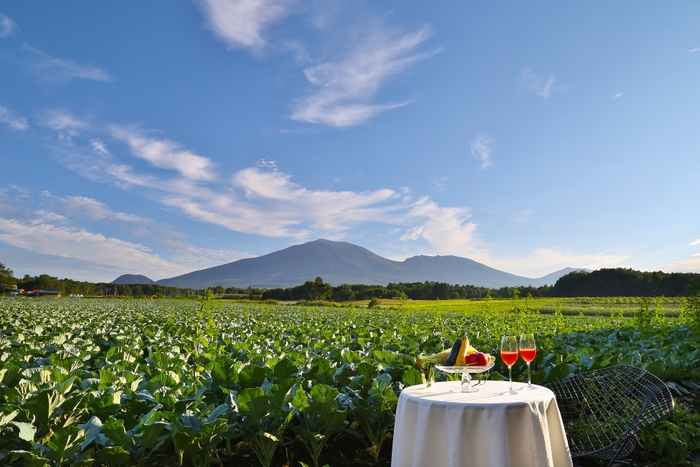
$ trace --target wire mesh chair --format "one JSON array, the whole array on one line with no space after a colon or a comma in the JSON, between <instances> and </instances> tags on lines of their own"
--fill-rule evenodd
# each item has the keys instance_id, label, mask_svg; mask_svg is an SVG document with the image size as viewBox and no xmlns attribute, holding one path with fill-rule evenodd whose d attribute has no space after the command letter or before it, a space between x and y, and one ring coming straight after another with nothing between
<instances>
[{"instance_id":1,"label":"wire mesh chair","mask_svg":"<svg viewBox=\"0 0 700 467\"><path fill-rule=\"evenodd\" d=\"M667 386L657 377L643 369L626 365L619 365L578 374L545 385L554 392L564 425L572 458L583 457L606 461L610 467L615 461L630 464L630 459L641 445L638 436L643 429L673 412L673 399Z\"/></svg>"}]
</instances>

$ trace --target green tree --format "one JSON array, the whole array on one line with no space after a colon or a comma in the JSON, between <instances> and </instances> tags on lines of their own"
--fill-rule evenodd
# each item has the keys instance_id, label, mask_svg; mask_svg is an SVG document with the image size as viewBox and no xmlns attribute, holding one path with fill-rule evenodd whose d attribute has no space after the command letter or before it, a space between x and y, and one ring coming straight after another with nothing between
<instances>
[{"instance_id":1,"label":"green tree","mask_svg":"<svg viewBox=\"0 0 700 467\"><path fill-rule=\"evenodd\" d=\"M355 298L355 294L352 288L349 284L343 284L333 289L332 297L334 301L341 302L351 301Z\"/></svg>"},{"instance_id":2,"label":"green tree","mask_svg":"<svg viewBox=\"0 0 700 467\"><path fill-rule=\"evenodd\" d=\"M302 298L308 300L325 300L331 297L334 288L331 285L324 283L322 277L318 277L313 281L307 281L302 287Z\"/></svg>"},{"instance_id":3,"label":"green tree","mask_svg":"<svg viewBox=\"0 0 700 467\"><path fill-rule=\"evenodd\" d=\"M7 287L15 284L15 282L13 270L7 267L2 263L0 263L0 289L3 289Z\"/></svg>"}]
</instances>

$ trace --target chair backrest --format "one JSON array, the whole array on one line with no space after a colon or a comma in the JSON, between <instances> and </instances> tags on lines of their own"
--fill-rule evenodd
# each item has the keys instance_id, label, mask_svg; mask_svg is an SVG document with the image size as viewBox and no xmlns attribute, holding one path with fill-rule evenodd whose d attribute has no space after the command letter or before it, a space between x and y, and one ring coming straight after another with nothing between
<instances>
[{"instance_id":1,"label":"chair backrest","mask_svg":"<svg viewBox=\"0 0 700 467\"><path fill-rule=\"evenodd\" d=\"M546 385L554 392L566 431L572 457L606 454L598 457L607 457L607 452L615 452L621 446L630 444L630 439L651 424L673 412L673 399L667 386L657 377L643 369L626 365L618 365L574 375Z\"/></svg>"}]
</instances>

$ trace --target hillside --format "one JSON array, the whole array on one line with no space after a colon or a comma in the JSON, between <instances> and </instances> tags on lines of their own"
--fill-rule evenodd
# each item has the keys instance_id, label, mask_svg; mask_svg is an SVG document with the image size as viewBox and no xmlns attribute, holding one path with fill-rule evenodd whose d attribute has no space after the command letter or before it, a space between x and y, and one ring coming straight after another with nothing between
<instances>
[{"instance_id":1,"label":"hillside","mask_svg":"<svg viewBox=\"0 0 700 467\"><path fill-rule=\"evenodd\" d=\"M110 283L115 284L155 284L156 282L147 277L143 275L123 274Z\"/></svg>"},{"instance_id":2,"label":"hillside","mask_svg":"<svg viewBox=\"0 0 700 467\"><path fill-rule=\"evenodd\" d=\"M453 256L415 256L402 261L395 261L384 258L362 247L345 242L337 242L321 239L295 246L255 258L248 258L174 277L157 281L157 284L185 288L201 288L219 285L226 287L257 287L268 288L296 286L320 276L325 282L335 286L342 284L366 284L385 285L389 283L431 281L496 288L507 286L539 286L547 284L553 285L558 278L572 270L568 268L537 279L514 275L487 266L469 259Z\"/></svg>"}]
</instances>

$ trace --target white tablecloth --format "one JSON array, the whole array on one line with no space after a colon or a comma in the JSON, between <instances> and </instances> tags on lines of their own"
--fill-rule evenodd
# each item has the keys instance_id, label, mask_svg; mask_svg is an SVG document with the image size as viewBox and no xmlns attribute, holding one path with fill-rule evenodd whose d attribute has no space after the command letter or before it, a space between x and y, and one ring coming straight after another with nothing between
<instances>
[{"instance_id":1,"label":"white tablecloth","mask_svg":"<svg viewBox=\"0 0 700 467\"><path fill-rule=\"evenodd\" d=\"M422 385L412 386L402 392L398 401L392 451L392 467L571 467L572 463L560 414L552 391L539 385L528 391L523 383L512 383L517 395L503 395L508 388L508 382L487 381L478 386L479 391L472 393L456 393L451 390L461 387L459 382L440 382L427 389Z\"/></svg>"}]
</instances>

